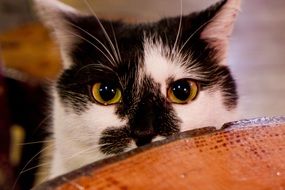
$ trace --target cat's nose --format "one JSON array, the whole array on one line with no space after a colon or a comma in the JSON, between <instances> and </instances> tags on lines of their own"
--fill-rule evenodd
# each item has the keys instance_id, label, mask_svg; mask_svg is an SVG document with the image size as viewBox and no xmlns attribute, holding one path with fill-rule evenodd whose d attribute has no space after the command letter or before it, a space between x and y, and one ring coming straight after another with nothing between
<instances>
[{"instance_id":1,"label":"cat's nose","mask_svg":"<svg viewBox=\"0 0 285 190\"><path fill-rule=\"evenodd\" d=\"M133 130L132 133L132 137L135 142L136 145L138 146L142 146L152 142L152 139L155 138L156 134L155 136L154 128L150 126L147 127L149 128L142 128L145 130Z\"/></svg>"},{"instance_id":2,"label":"cat's nose","mask_svg":"<svg viewBox=\"0 0 285 190\"><path fill-rule=\"evenodd\" d=\"M151 143L152 139L157 135L157 133L155 129L155 123L156 115L154 111L153 104L154 103L149 102L145 102L139 106L139 108L130 123L131 129L131 136L135 142L137 146L142 146Z\"/></svg>"},{"instance_id":3,"label":"cat's nose","mask_svg":"<svg viewBox=\"0 0 285 190\"><path fill-rule=\"evenodd\" d=\"M153 138L154 137L145 137L141 138L136 138L134 139L135 143L138 147L141 146L151 143L151 142Z\"/></svg>"}]
</instances>

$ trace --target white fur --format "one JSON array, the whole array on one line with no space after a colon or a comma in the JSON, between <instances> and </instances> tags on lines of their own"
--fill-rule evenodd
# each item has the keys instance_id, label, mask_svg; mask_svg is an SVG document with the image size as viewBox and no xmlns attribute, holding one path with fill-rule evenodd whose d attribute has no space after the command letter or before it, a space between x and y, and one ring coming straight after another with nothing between
<instances>
[{"instance_id":1,"label":"white fur","mask_svg":"<svg viewBox=\"0 0 285 190\"><path fill-rule=\"evenodd\" d=\"M57 94L58 93L54 93L54 108L53 129L55 141L55 149L52 162L51 177L54 177L85 165L92 162L107 157L99 151L98 143L99 145L99 137L104 129L108 127L120 127L126 125L126 120L119 119L115 113L114 106L102 106L95 104L90 104L89 109L80 115L71 112L71 109L65 108L61 103Z\"/></svg>"},{"instance_id":2,"label":"white fur","mask_svg":"<svg viewBox=\"0 0 285 190\"><path fill-rule=\"evenodd\" d=\"M237 117L237 113L235 110L227 111L223 103L223 99L221 93L218 91L214 92L206 91L202 91L199 95L195 101L185 105L174 105L174 108L178 116L182 122L181 127L181 131L184 131L199 128L202 126L213 126L217 128L221 128L224 123L235 120Z\"/></svg>"},{"instance_id":3,"label":"white fur","mask_svg":"<svg viewBox=\"0 0 285 190\"><path fill-rule=\"evenodd\" d=\"M165 54L169 52L168 48L163 46L161 43L158 44L154 44L147 39L145 39L144 46L144 64L145 68L141 72L140 76L144 76L145 74L151 76L155 81L161 85L161 92L165 97L166 95L167 90L167 85L168 85L166 81L171 77L173 77L176 81L176 79L183 78L187 75L186 72L186 68L183 68L181 63L179 62L173 62L166 57Z\"/></svg>"}]
</instances>

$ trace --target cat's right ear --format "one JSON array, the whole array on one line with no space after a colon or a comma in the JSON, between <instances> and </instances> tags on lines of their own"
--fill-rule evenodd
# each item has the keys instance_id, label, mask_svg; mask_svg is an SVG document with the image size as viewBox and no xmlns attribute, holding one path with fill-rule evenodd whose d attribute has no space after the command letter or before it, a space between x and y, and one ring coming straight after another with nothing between
<instances>
[{"instance_id":1,"label":"cat's right ear","mask_svg":"<svg viewBox=\"0 0 285 190\"><path fill-rule=\"evenodd\" d=\"M71 26L72 24L69 18L75 17L79 17L84 16L83 14L71 7L67 5L56 0L34 0L36 10L40 18L47 27L51 29L56 40L60 47L62 58L64 68L68 68L72 62L69 57L68 53L73 44L76 43L76 39L78 39L73 36L77 34L76 33Z\"/></svg>"}]
</instances>

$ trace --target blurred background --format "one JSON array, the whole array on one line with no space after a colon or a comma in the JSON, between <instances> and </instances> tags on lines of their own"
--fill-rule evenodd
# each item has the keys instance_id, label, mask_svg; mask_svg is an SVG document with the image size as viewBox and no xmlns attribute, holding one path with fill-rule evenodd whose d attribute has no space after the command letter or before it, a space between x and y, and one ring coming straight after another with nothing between
<instances>
[{"instance_id":1,"label":"blurred background","mask_svg":"<svg viewBox=\"0 0 285 190\"><path fill-rule=\"evenodd\" d=\"M61 68L58 48L49 36L48 32L38 21L34 13L31 0L0 0L0 189L30 189L35 179L35 174L38 168L39 155L48 131L48 126L50 118L48 111L49 100L47 95L49 85L56 77ZM229 63L239 86L240 98L240 118L249 118L263 116L276 116L285 115L285 0L268 1L264 0L244 0L242 6L231 41ZM180 15L180 1L168 0L91 0L95 11L99 17L124 20L129 22L152 21L167 16ZM199 10L217 1L202 0L198 1L190 0L183 0L183 14ZM64 0L64 2L84 11L89 10L81 0Z\"/></svg>"}]
</instances>

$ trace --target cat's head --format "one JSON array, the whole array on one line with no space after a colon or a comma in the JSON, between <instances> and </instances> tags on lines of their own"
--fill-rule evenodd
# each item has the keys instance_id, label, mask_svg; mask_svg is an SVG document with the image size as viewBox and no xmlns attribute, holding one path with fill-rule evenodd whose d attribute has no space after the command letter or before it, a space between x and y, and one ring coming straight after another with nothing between
<instances>
[{"instance_id":1,"label":"cat's head","mask_svg":"<svg viewBox=\"0 0 285 190\"><path fill-rule=\"evenodd\" d=\"M54 132L56 138L76 141L87 147L97 146L103 155L115 154L127 150L132 147L143 145L150 142L158 137L166 137L178 132L206 126L218 126L227 121L234 119L238 99L235 82L227 65L227 54L229 37L232 31L234 21L239 10L240 0L223 0L203 11L187 15L163 19L154 23L128 24L117 21L110 21L98 19L95 15L86 15L78 12L72 8L53 0L37 0L41 15L54 32L61 49L64 69L57 82L54 94Z\"/></svg>"}]
</instances>

